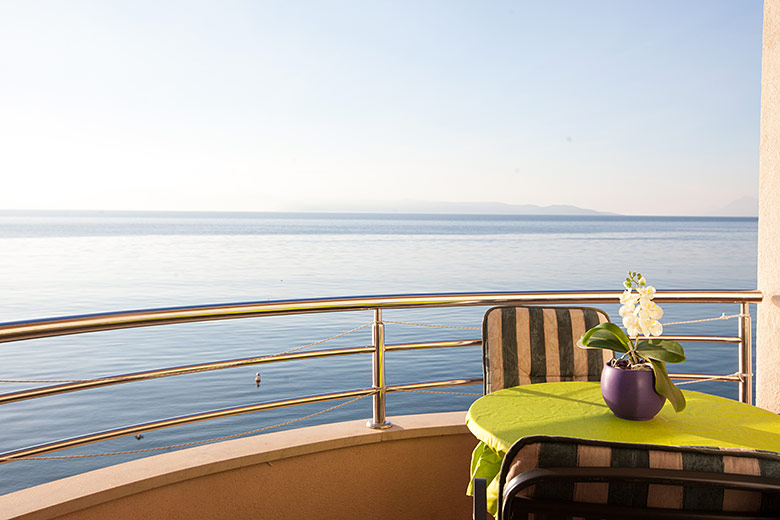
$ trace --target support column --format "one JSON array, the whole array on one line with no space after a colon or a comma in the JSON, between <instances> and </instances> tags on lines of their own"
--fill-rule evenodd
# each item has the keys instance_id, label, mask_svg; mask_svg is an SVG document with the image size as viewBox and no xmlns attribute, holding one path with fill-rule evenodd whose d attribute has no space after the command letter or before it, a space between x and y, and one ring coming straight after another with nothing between
<instances>
[{"instance_id":1,"label":"support column","mask_svg":"<svg viewBox=\"0 0 780 520\"><path fill-rule=\"evenodd\" d=\"M762 72L760 159L759 196L758 265L758 288L763 294L763 302L758 305L756 362L757 366L756 389L756 405L780 414L780 0L764 0L764 18Z\"/></svg>"}]
</instances>

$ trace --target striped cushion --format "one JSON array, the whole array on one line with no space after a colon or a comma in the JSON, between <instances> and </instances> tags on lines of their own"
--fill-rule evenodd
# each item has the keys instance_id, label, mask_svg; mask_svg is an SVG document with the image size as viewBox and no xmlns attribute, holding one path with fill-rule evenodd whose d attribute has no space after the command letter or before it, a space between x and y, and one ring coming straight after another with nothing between
<instances>
[{"instance_id":1,"label":"striped cushion","mask_svg":"<svg viewBox=\"0 0 780 520\"><path fill-rule=\"evenodd\" d=\"M600 467L605 468L653 468L763 477L769 479L780 479L780 454L753 450L649 445L587 440L561 437L532 436L521 439L512 446L504 459L499 480L499 511L501 511L504 490L514 477L536 468ZM780 494L776 491L766 492L731 489L725 486L683 485L660 484L632 477L632 481L590 482L563 479L522 489L517 495L559 502L568 502L689 511L747 512L771 515L780 514Z\"/></svg>"},{"instance_id":2,"label":"striped cushion","mask_svg":"<svg viewBox=\"0 0 780 520\"><path fill-rule=\"evenodd\" d=\"M596 308L515 306L491 308L486 312L483 322L483 353L484 391L487 393L509 387L534 383L565 381L598 381L604 364L613 356L612 352L607 350L583 349L576 346L577 340L589 329L599 323L609 321L607 314Z\"/></svg>"}]
</instances>

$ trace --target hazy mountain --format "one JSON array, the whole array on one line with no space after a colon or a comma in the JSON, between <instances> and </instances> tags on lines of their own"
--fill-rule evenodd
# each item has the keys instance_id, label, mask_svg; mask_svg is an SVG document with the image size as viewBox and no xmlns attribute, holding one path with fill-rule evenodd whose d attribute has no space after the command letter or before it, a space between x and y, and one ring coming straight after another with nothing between
<instances>
[{"instance_id":1,"label":"hazy mountain","mask_svg":"<svg viewBox=\"0 0 780 520\"><path fill-rule=\"evenodd\" d=\"M507 214L530 215L609 215L614 213L601 212L569 205L554 205L548 206L507 204L498 202L452 202L430 201L411 201L407 200L394 202L382 201L343 202L337 203L316 203L300 204L285 209L295 211L330 212L417 213L466 214Z\"/></svg>"},{"instance_id":2,"label":"hazy mountain","mask_svg":"<svg viewBox=\"0 0 780 520\"><path fill-rule=\"evenodd\" d=\"M733 201L725 206L711 210L707 215L714 216L729 216L752 217L758 217L758 199L755 197L746 196Z\"/></svg>"}]
</instances>

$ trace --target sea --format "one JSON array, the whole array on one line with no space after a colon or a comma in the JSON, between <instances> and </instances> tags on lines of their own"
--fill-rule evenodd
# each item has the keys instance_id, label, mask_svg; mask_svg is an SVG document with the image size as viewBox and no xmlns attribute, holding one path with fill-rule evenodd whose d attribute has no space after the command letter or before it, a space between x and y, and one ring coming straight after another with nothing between
<instances>
[{"instance_id":1,"label":"sea","mask_svg":"<svg viewBox=\"0 0 780 520\"><path fill-rule=\"evenodd\" d=\"M83 212L0 211L0 323L101 312L237 302L255 302L341 296L511 291L620 290L628 271L640 271L656 289L756 289L757 220L753 218L287 213ZM371 359L368 354L236 368L119 385L0 405L0 452L104 430L198 412L371 386ZM303 316L268 317L127 329L0 344L0 381L78 380L195 363L267 355L309 345L313 349L371 345L370 327L340 335L373 320L368 310ZM0 465L0 494L165 451L113 454L225 437L251 431L273 431L371 417L371 400L366 398L318 415L337 401L266 411L133 435L51 454L89 457L15 461ZM386 332L387 343L478 338L484 308L385 310ZM388 385L481 376L480 347L388 353ZM450 388L452 394L401 392L388 395L388 416L466 409L482 390L479 385ZM687 361L669 372L730 373L737 369L736 346L693 342L686 345ZM740 313L738 305L666 305L663 323L690 321ZM736 334L736 319L666 326L669 334ZM736 398L736 385L701 381L685 388ZM46 384L0 382L1 394ZM617 304L602 306L619 323ZM318 414L290 424L276 425L313 414Z\"/></svg>"}]
</instances>

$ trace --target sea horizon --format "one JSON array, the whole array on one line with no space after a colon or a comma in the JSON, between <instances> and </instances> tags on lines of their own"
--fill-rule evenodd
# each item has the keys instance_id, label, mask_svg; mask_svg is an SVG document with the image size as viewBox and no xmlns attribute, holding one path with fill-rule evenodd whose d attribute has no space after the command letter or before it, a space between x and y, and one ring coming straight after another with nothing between
<instances>
[{"instance_id":1,"label":"sea horizon","mask_svg":"<svg viewBox=\"0 0 780 520\"><path fill-rule=\"evenodd\" d=\"M502 218L545 217L566 219L575 218L607 219L624 218L651 219L734 219L757 220L759 216L726 215L638 215L602 212L595 214L558 214L536 213L509 213L431 212L383 211L356 211L344 210L322 211L292 210L171 210L125 209L0 209L0 216L82 216L91 217L96 216L121 217L125 216L190 217L212 216L216 217L283 216L299 215L306 217L331 216L355 216L359 217L382 216L406 216L414 218L441 217L498 217Z\"/></svg>"}]
</instances>

